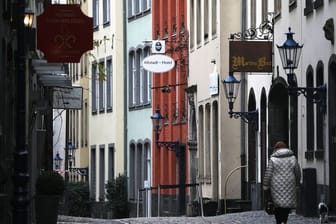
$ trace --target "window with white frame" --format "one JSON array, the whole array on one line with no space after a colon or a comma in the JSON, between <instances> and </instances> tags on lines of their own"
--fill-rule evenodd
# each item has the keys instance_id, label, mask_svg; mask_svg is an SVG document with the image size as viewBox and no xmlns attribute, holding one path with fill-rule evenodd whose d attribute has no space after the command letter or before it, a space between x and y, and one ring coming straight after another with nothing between
<instances>
[{"instance_id":1,"label":"window with white frame","mask_svg":"<svg viewBox=\"0 0 336 224\"><path fill-rule=\"evenodd\" d=\"M108 59L106 62L106 107L108 111L110 111L112 110L113 96L113 76L112 63L112 59Z\"/></svg>"},{"instance_id":2,"label":"window with white frame","mask_svg":"<svg viewBox=\"0 0 336 224\"><path fill-rule=\"evenodd\" d=\"M202 32L202 15L201 0L197 0L196 11L196 27L197 25L196 29L197 31L196 35L196 39L197 45L200 45L202 40L201 36Z\"/></svg>"},{"instance_id":3,"label":"window with white frame","mask_svg":"<svg viewBox=\"0 0 336 224\"><path fill-rule=\"evenodd\" d=\"M190 49L193 49L194 47L195 28L194 24L195 22L195 0L190 0Z\"/></svg>"},{"instance_id":4,"label":"window with white frame","mask_svg":"<svg viewBox=\"0 0 336 224\"><path fill-rule=\"evenodd\" d=\"M97 66L93 64L92 66L92 70L91 85L91 103L92 107L91 111L92 113L96 113L97 111L97 103L96 99L97 95L96 90L96 78Z\"/></svg>"},{"instance_id":5,"label":"window with white frame","mask_svg":"<svg viewBox=\"0 0 336 224\"><path fill-rule=\"evenodd\" d=\"M274 10L275 16L276 16L280 15L281 11L281 1L283 0L274 0Z\"/></svg>"},{"instance_id":6,"label":"window with white frame","mask_svg":"<svg viewBox=\"0 0 336 224\"><path fill-rule=\"evenodd\" d=\"M212 9L211 15L212 13L211 18L212 34L212 36L216 36L217 34L217 18L218 20L217 15L217 0L212 0L211 11Z\"/></svg>"},{"instance_id":7,"label":"window with white frame","mask_svg":"<svg viewBox=\"0 0 336 224\"><path fill-rule=\"evenodd\" d=\"M203 19L204 17L204 33L203 38L204 36L204 41L208 41L210 33L209 35L209 0L204 0L204 11L203 9L204 14Z\"/></svg>"},{"instance_id":8,"label":"window with white frame","mask_svg":"<svg viewBox=\"0 0 336 224\"><path fill-rule=\"evenodd\" d=\"M110 0L103 0L103 21L104 25L108 24L110 21Z\"/></svg>"},{"instance_id":9,"label":"window with white frame","mask_svg":"<svg viewBox=\"0 0 336 224\"><path fill-rule=\"evenodd\" d=\"M92 7L93 5L93 12L92 10L93 16L93 28L96 29L98 28L99 24L99 0L93 0Z\"/></svg>"},{"instance_id":10,"label":"window with white frame","mask_svg":"<svg viewBox=\"0 0 336 224\"><path fill-rule=\"evenodd\" d=\"M151 102L151 96L152 98L151 89L151 83L152 73L151 72L144 69L144 73L145 81L144 79L145 84L144 97L144 103L147 104ZM145 58L150 55L151 52L151 48L150 47L146 47L144 50L144 58Z\"/></svg>"},{"instance_id":11,"label":"window with white frame","mask_svg":"<svg viewBox=\"0 0 336 224\"><path fill-rule=\"evenodd\" d=\"M128 70L129 82L129 107L135 107L147 105L151 103L151 77L152 73L144 69L142 65L142 60L150 54L150 47L143 48L139 48L135 50L131 50L129 53L129 66Z\"/></svg>"},{"instance_id":12,"label":"window with white frame","mask_svg":"<svg viewBox=\"0 0 336 224\"><path fill-rule=\"evenodd\" d=\"M100 112L104 112L105 108L104 103L105 98L104 93L105 92L104 89L104 84L105 82L103 78L99 76L99 88L98 86L99 90L99 110ZM100 62L100 65L103 69L104 67L104 62Z\"/></svg>"},{"instance_id":13,"label":"window with white frame","mask_svg":"<svg viewBox=\"0 0 336 224\"><path fill-rule=\"evenodd\" d=\"M149 10L150 10L151 6L151 0L128 0L128 17L131 17L136 16L145 12Z\"/></svg>"}]
</instances>

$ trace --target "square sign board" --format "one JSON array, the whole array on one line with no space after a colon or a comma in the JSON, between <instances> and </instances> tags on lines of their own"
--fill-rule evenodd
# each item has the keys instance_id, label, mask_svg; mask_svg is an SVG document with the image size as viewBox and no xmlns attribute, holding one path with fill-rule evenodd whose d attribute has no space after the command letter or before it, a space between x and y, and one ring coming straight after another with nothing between
<instances>
[{"instance_id":1,"label":"square sign board","mask_svg":"<svg viewBox=\"0 0 336 224\"><path fill-rule=\"evenodd\" d=\"M82 109L83 90L82 87L55 87L53 90L53 108L56 109Z\"/></svg>"}]
</instances>

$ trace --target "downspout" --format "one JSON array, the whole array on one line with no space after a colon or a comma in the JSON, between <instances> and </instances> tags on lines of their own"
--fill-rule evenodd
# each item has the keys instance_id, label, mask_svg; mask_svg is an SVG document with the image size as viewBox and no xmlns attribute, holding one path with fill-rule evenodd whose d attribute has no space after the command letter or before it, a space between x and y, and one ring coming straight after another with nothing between
<instances>
[{"instance_id":1,"label":"downspout","mask_svg":"<svg viewBox=\"0 0 336 224\"><path fill-rule=\"evenodd\" d=\"M124 123L123 121L124 127L124 175L127 176L127 154L128 156L127 149L128 149L127 144L128 131L127 126L127 113L128 109L127 104L127 97L125 96L128 96L127 91L127 56L126 52L127 46L127 25L126 21L127 17L126 6L126 1L123 1L123 49L124 53L123 60L124 80L123 78L124 90L123 98L124 104L123 115Z\"/></svg>"},{"instance_id":2,"label":"downspout","mask_svg":"<svg viewBox=\"0 0 336 224\"><path fill-rule=\"evenodd\" d=\"M245 132L246 132L245 128L245 124L241 118L240 120L240 126L241 135L240 148L241 150L240 154L241 160L241 166L245 166L246 164L246 152L245 154L246 139ZM241 74L241 86L240 90L241 90L240 96L241 94L241 99L240 104L241 110L239 111L246 111L245 106L246 96L245 98L246 92L246 88L245 84L246 84L245 74L243 71ZM246 29L246 0L242 0L242 9L241 13L242 17L241 18L241 31L243 34ZM245 169L243 169L241 173L241 185L242 189L241 190L241 199L246 199L247 194L245 185L246 173ZM242 35L242 42L244 39L244 35Z\"/></svg>"}]
</instances>

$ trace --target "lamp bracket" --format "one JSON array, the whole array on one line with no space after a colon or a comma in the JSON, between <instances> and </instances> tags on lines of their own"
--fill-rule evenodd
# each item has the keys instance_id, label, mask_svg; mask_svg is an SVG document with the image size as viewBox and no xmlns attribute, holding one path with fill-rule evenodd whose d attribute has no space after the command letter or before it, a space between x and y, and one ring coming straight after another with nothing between
<instances>
[{"instance_id":1,"label":"lamp bracket","mask_svg":"<svg viewBox=\"0 0 336 224\"><path fill-rule=\"evenodd\" d=\"M312 102L317 104L318 102L320 105L320 112L325 113L326 111L326 92L327 88L325 83L324 85L323 85L316 87L296 87L290 86L288 87L288 91L289 95L294 96L304 95L306 98Z\"/></svg>"},{"instance_id":2,"label":"lamp bracket","mask_svg":"<svg viewBox=\"0 0 336 224\"><path fill-rule=\"evenodd\" d=\"M241 118L245 123L249 123L253 125L257 131L258 129L258 121L259 115L258 110L246 112L235 112L231 110L229 112L230 118L234 118L236 119Z\"/></svg>"},{"instance_id":3,"label":"lamp bracket","mask_svg":"<svg viewBox=\"0 0 336 224\"><path fill-rule=\"evenodd\" d=\"M156 144L159 148L164 147L168 150L173 151L177 154L175 155L178 156L179 141L156 141Z\"/></svg>"}]
</instances>

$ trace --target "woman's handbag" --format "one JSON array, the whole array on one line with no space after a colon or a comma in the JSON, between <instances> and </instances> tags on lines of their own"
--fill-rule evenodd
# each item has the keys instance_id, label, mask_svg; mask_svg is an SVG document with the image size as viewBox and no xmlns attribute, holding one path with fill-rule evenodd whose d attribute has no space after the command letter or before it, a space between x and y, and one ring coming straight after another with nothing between
<instances>
[{"instance_id":1,"label":"woman's handbag","mask_svg":"<svg viewBox=\"0 0 336 224\"><path fill-rule=\"evenodd\" d=\"M264 190L264 208L267 214L272 215L274 214L274 206L271 196L270 190L268 189L269 190Z\"/></svg>"},{"instance_id":2,"label":"woman's handbag","mask_svg":"<svg viewBox=\"0 0 336 224\"><path fill-rule=\"evenodd\" d=\"M265 209L266 213L270 215L273 215L274 213L274 205L272 201L268 201L266 204Z\"/></svg>"}]
</instances>

